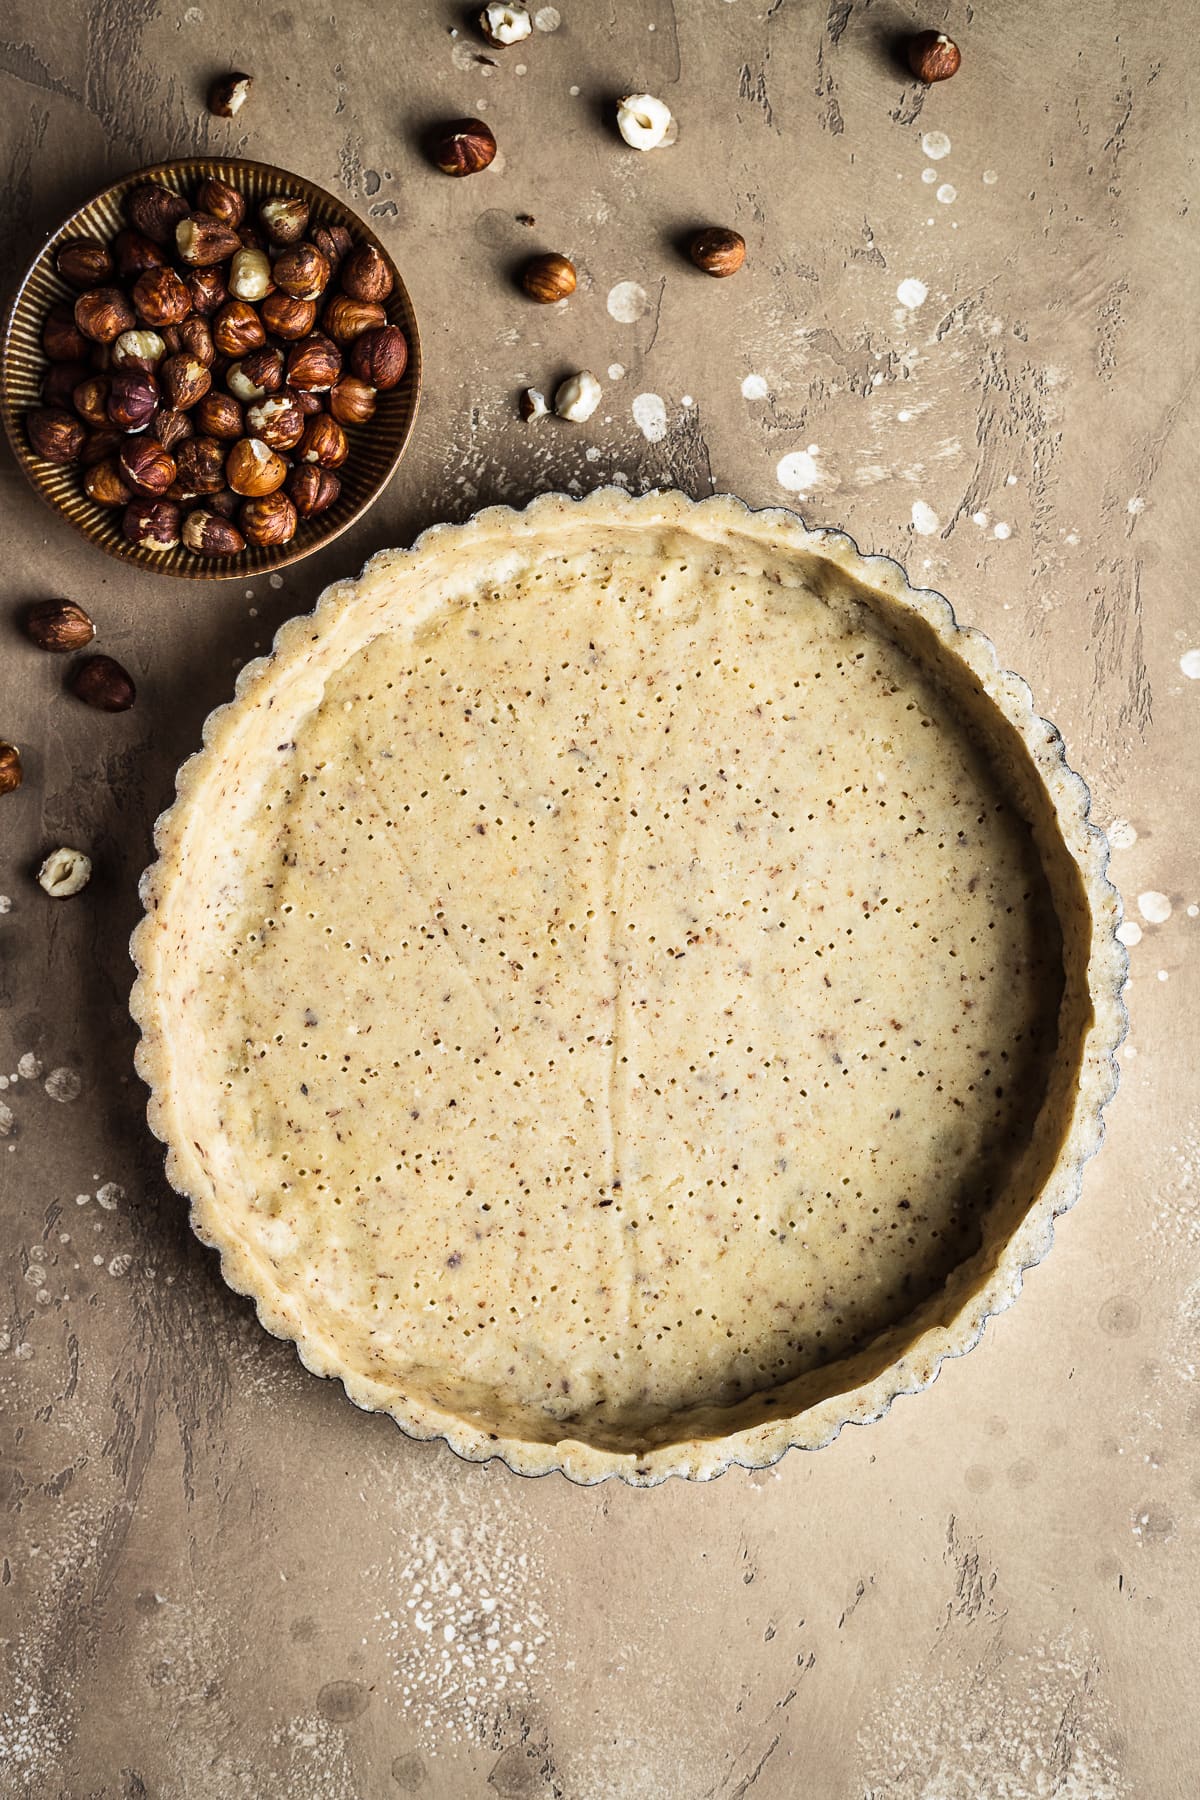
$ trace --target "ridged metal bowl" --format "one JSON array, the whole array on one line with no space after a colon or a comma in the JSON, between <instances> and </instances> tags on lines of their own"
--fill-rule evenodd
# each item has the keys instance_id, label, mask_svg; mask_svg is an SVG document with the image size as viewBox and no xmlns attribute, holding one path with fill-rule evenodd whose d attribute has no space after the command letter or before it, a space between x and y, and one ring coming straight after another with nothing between
<instances>
[{"instance_id":1,"label":"ridged metal bowl","mask_svg":"<svg viewBox=\"0 0 1200 1800\"><path fill-rule=\"evenodd\" d=\"M366 511L385 487L406 449L414 425L421 384L421 349L412 303L395 263L379 239L353 210L309 180L276 166L241 159L192 157L152 165L129 174L73 213L46 243L19 286L7 321L0 364L0 410L16 459L38 493L80 533L106 553L147 570L189 579L210 580L258 576L303 558L340 535ZM249 215L266 199L286 194L303 196L311 205L313 225L344 226L358 243L369 243L381 252L394 276L393 292L385 304L388 321L404 330L410 351L405 376L395 389L380 393L375 415L368 425L346 427L350 457L338 472L342 491L334 505L314 519L302 520L292 541L276 547L249 547L234 557L215 559L196 556L182 547L160 554L126 541L121 532L121 508L104 508L84 493L79 466L59 467L36 457L28 441L23 415L42 404L41 387L50 364L41 346L42 327L52 305L78 297L55 272L56 253L67 239L90 236L109 242L126 223L122 205L129 190L150 181L191 197L209 177L225 181L246 195Z\"/></svg>"}]
</instances>

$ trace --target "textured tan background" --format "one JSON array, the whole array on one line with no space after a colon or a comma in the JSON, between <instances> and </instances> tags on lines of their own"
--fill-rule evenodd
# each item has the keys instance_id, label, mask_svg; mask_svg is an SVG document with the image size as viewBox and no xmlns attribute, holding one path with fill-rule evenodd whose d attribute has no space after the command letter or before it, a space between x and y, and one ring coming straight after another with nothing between
<instances>
[{"instance_id":1,"label":"textured tan background","mask_svg":"<svg viewBox=\"0 0 1200 1800\"><path fill-rule=\"evenodd\" d=\"M1195 237L1186 120L1198 73L1190 9L1105 1L931 6L964 46L961 76L927 95L904 80L889 47L909 8L871 0L560 0L561 24L488 66L460 8L434 0L250 7L230 0L8 0L0 26L0 209L9 277L68 208L131 165L191 149L226 148L292 165L357 203L396 251L424 325L428 388L413 450L388 494L356 532L280 584L190 586L123 573L36 505L5 455L0 606L58 593L82 599L143 690L132 715L101 718L61 693L61 669L4 626L2 731L25 747L27 786L0 804L0 1069L76 1070L80 1098L56 1104L37 1077L6 1086L12 1130L0 1147L0 1637L0 1791L7 1795L204 1800L487 1800L1028 1800L1168 1800L1197 1791L1200 1271L1196 817L1200 692L1179 658L1197 645ZM643 1493L523 1480L408 1441L308 1375L225 1289L164 1184L131 1065L126 946L152 821L238 664L368 552L484 502L608 478L780 501L779 459L816 446L801 509L941 587L1027 677L1093 786L1099 821L1126 820L1113 871L1145 936L1132 950L1132 1034L1107 1146L1053 1255L975 1353L880 1423L766 1473ZM487 176L452 184L423 166L413 138L431 116L484 111L504 152ZM606 403L587 427L515 420L514 391L581 365L598 371ZM605 102L632 84L666 96L682 123L674 149L639 158L605 127ZM564 312L533 309L509 285L513 261L532 247L565 248L580 264L581 290ZM737 224L751 247L740 278L708 283L676 254L678 232L706 219ZM60 840L91 849L98 873L82 899L47 902L30 870ZM254 100L232 127L203 114L207 76L232 64L257 75ZM630 410L646 391L665 401L668 434L648 443ZM646 289L646 315L619 324L605 298L623 280ZM1135 902L1148 889L1170 898L1171 918L1151 926ZM896 300L909 277L928 289L915 310Z\"/></svg>"}]
</instances>

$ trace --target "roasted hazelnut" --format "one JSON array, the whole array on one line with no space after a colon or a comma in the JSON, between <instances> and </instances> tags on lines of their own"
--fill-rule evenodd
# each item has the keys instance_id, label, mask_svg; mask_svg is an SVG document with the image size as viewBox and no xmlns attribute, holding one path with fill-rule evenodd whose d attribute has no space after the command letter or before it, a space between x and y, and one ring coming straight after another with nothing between
<instances>
[{"instance_id":1,"label":"roasted hazelnut","mask_svg":"<svg viewBox=\"0 0 1200 1800\"><path fill-rule=\"evenodd\" d=\"M95 627L88 614L74 602L63 599L48 599L33 604L26 612L23 621L26 634L39 649L57 654L72 652L84 648L95 636Z\"/></svg>"},{"instance_id":2,"label":"roasted hazelnut","mask_svg":"<svg viewBox=\"0 0 1200 1800\"><path fill-rule=\"evenodd\" d=\"M106 246L98 240L90 238L68 240L58 250L55 261L58 274L70 286L82 292L111 281L114 271L113 258Z\"/></svg>"},{"instance_id":3,"label":"roasted hazelnut","mask_svg":"<svg viewBox=\"0 0 1200 1800\"><path fill-rule=\"evenodd\" d=\"M150 269L139 276L132 289L131 299L140 318L148 325L158 327L177 323L188 316L192 309L191 297L182 278L171 268Z\"/></svg>"},{"instance_id":4,"label":"roasted hazelnut","mask_svg":"<svg viewBox=\"0 0 1200 1800\"><path fill-rule=\"evenodd\" d=\"M385 256L374 244L365 243L358 246L347 255L339 271L339 282L344 293L354 299L377 303L386 300L393 290L394 278Z\"/></svg>"},{"instance_id":5,"label":"roasted hazelnut","mask_svg":"<svg viewBox=\"0 0 1200 1800\"><path fill-rule=\"evenodd\" d=\"M292 449L300 440L305 428L305 415L298 406L296 393L287 390L262 398L247 408L245 422L247 434L268 444L271 448L282 451Z\"/></svg>"},{"instance_id":6,"label":"roasted hazelnut","mask_svg":"<svg viewBox=\"0 0 1200 1800\"><path fill-rule=\"evenodd\" d=\"M127 506L123 519L123 533L128 541L153 551L165 552L178 546L180 527L180 508L177 503L163 499L136 498Z\"/></svg>"},{"instance_id":7,"label":"roasted hazelnut","mask_svg":"<svg viewBox=\"0 0 1200 1800\"><path fill-rule=\"evenodd\" d=\"M290 341L306 336L311 331L316 320L317 308L314 301L295 298L289 294L277 292L267 296L261 303L260 314L264 327L278 337Z\"/></svg>"},{"instance_id":8,"label":"roasted hazelnut","mask_svg":"<svg viewBox=\"0 0 1200 1800\"><path fill-rule=\"evenodd\" d=\"M165 359L158 373L160 384L168 406L185 411L197 403L210 388L212 378L209 368L186 352Z\"/></svg>"},{"instance_id":9,"label":"roasted hazelnut","mask_svg":"<svg viewBox=\"0 0 1200 1800\"><path fill-rule=\"evenodd\" d=\"M119 452L124 435L120 430L110 425L89 431L85 439L79 458L80 466L86 470L105 460L115 460Z\"/></svg>"},{"instance_id":10,"label":"roasted hazelnut","mask_svg":"<svg viewBox=\"0 0 1200 1800\"><path fill-rule=\"evenodd\" d=\"M302 300L315 300L323 293L330 279L329 265L321 254L311 243L301 242L285 249L277 255L272 267L273 277L277 286L286 293Z\"/></svg>"},{"instance_id":11,"label":"roasted hazelnut","mask_svg":"<svg viewBox=\"0 0 1200 1800\"><path fill-rule=\"evenodd\" d=\"M220 512L199 508L188 513L182 526L182 540L186 548L202 556L220 557L238 554L245 548L245 540L237 526Z\"/></svg>"},{"instance_id":12,"label":"roasted hazelnut","mask_svg":"<svg viewBox=\"0 0 1200 1800\"><path fill-rule=\"evenodd\" d=\"M132 707L136 698L135 684L126 670L113 657L99 654L86 658L74 667L68 678L68 687L78 698L96 709L111 712L122 712Z\"/></svg>"},{"instance_id":13,"label":"roasted hazelnut","mask_svg":"<svg viewBox=\"0 0 1200 1800\"><path fill-rule=\"evenodd\" d=\"M266 344L266 333L258 313L248 302L235 299L226 303L213 320L213 338L215 347L222 355L235 358L244 356Z\"/></svg>"},{"instance_id":14,"label":"roasted hazelnut","mask_svg":"<svg viewBox=\"0 0 1200 1800\"><path fill-rule=\"evenodd\" d=\"M95 342L89 345L87 361L90 371L97 373L111 373L114 367L113 354L113 345Z\"/></svg>"},{"instance_id":15,"label":"roasted hazelnut","mask_svg":"<svg viewBox=\"0 0 1200 1800\"><path fill-rule=\"evenodd\" d=\"M126 368L152 372L164 356L166 349L165 337L154 331L137 329L121 333L111 347L110 365L115 370Z\"/></svg>"},{"instance_id":16,"label":"roasted hazelnut","mask_svg":"<svg viewBox=\"0 0 1200 1800\"><path fill-rule=\"evenodd\" d=\"M175 324L161 326L160 333L164 346L164 354L179 354L183 347L180 325Z\"/></svg>"},{"instance_id":17,"label":"roasted hazelnut","mask_svg":"<svg viewBox=\"0 0 1200 1800\"><path fill-rule=\"evenodd\" d=\"M334 385L329 394L329 409L334 419L343 426L351 426L365 423L372 418L376 410L377 398L375 389L354 375L343 375Z\"/></svg>"},{"instance_id":18,"label":"roasted hazelnut","mask_svg":"<svg viewBox=\"0 0 1200 1800\"><path fill-rule=\"evenodd\" d=\"M306 418L325 409L325 391L312 391L300 389L293 389L297 406Z\"/></svg>"},{"instance_id":19,"label":"roasted hazelnut","mask_svg":"<svg viewBox=\"0 0 1200 1800\"><path fill-rule=\"evenodd\" d=\"M193 267L207 266L225 262L239 250L239 241L236 231L205 213L192 213L179 220L175 234L177 253L184 262Z\"/></svg>"},{"instance_id":20,"label":"roasted hazelnut","mask_svg":"<svg viewBox=\"0 0 1200 1800\"><path fill-rule=\"evenodd\" d=\"M342 362L341 353L329 339L319 334L314 334L294 344L287 356L286 378L289 385L302 391L323 392L330 388L341 372Z\"/></svg>"},{"instance_id":21,"label":"roasted hazelnut","mask_svg":"<svg viewBox=\"0 0 1200 1800\"><path fill-rule=\"evenodd\" d=\"M219 77L211 84L208 95L208 106L211 113L222 118L234 118L249 96L252 85L252 77L242 72L230 72Z\"/></svg>"},{"instance_id":22,"label":"roasted hazelnut","mask_svg":"<svg viewBox=\"0 0 1200 1800\"><path fill-rule=\"evenodd\" d=\"M124 478L115 458L108 458L83 471L83 487L86 494L99 505L108 506L126 505L133 497L133 491Z\"/></svg>"},{"instance_id":23,"label":"roasted hazelnut","mask_svg":"<svg viewBox=\"0 0 1200 1800\"><path fill-rule=\"evenodd\" d=\"M242 502L240 497L227 487L214 494L205 496L204 506L228 519L234 519Z\"/></svg>"},{"instance_id":24,"label":"roasted hazelnut","mask_svg":"<svg viewBox=\"0 0 1200 1800\"><path fill-rule=\"evenodd\" d=\"M84 425L68 411L48 408L31 410L26 416L26 429L32 449L42 459L58 465L65 465L78 461L85 437Z\"/></svg>"},{"instance_id":25,"label":"roasted hazelnut","mask_svg":"<svg viewBox=\"0 0 1200 1800\"><path fill-rule=\"evenodd\" d=\"M268 240L265 234L254 225L246 222L238 230L238 236L240 244L243 248L267 251L268 247Z\"/></svg>"},{"instance_id":26,"label":"roasted hazelnut","mask_svg":"<svg viewBox=\"0 0 1200 1800\"><path fill-rule=\"evenodd\" d=\"M715 226L705 228L694 234L689 243L689 256L694 265L709 276L721 278L735 274L743 265L746 252L745 240L740 234L730 229Z\"/></svg>"},{"instance_id":27,"label":"roasted hazelnut","mask_svg":"<svg viewBox=\"0 0 1200 1800\"><path fill-rule=\"evenodd\" d=\"M153 183L146 183L132 189L125 197L124 206L126 215L134 229L157 245L164 246L176 242L176 226L189 212L188 202L181 194Z\"/></svg>"},{"instance_id":28,"label":"roasted hazelnut","mask_svg":"<svg viewBox=\"0 0 1200 1800\"><path fill-rule=\"evenodd\" d=\"M52 362L43 379L41 391L43 404L47 407L60 409L72 407L73 403L74 389L92 373L84 362Z\"/></svg>"},{"instance_id":29,"label":"roasted hazelnut","mask_svg":"<svg viewBox=\"0 0 1200 1800\"><path fill-rule=\"evenodd\" d=\"M176 461L177 466L176 483L183 498L191 498L220 492L226 486L225 473L226 450L224 444L208 434L192 437L180 445Z\"/></svg>"},{"instance_id":30,"label":"roasted hazelnut","mask_svg":"<svg viewBox=\"0 0 1200 1800\"><path fill-rule=\"evenodd\" d=\"M130 368L115 371L111 378L107 405L109 422L122 432L137 433L145 429L159 404L159 391L157 381L143 369Z\"/></svg>"},{"instance_id":31,"label":"roasted hazelnut","mask_svg":"<svg viewBox=\"0 0 1200 1800\"><path fill-rule=\"evenodd\" d=\"M111 385L110 378L104 375L89 375L79 382L74 389L71 398L75 412L87 424L93 426L103 426L109 423L107 404Z\"/></svg>"},{"instance_id":32,"label":"roasted hazelnut","mask_svg":"<svg viewBox=\"0 0 1200 1800\"><path fill-rule=\"evenodd\" d=\"M157 440L145 434L126 438L118 454L118 461L122 475L136 493L153 496L163 495L176 478L176 460Z\"/></svg>"},{"instance_id":33,"label":"roasted hazelnut","mask_svg":"<svg viewBox=\"0 0 1200 1800\"><path fill-rule=\"evenodd\" d=\"M408 351L406 339L401 329L393 324L365 332L354 341L350 353L351 371L361 380L379 390L387 390L395 387L403 377L407 365Z\"/></svg>"},{"instance_id":34,"label":"roasted hazelnut","mask_svg":"<svg viewBox=\"0 0 1200 1800\"><path fill-rule=\"evenodd\" d=\"M190 270L184 278L195 312L207 317L213 315L223 306L228 298L228 290L225 272L219 266Z\"/></svg>"},{"instance_id":35,"label":"roasted hazelnut","mask_svg":"<svg viewBox=\"0 0 1200 1800\"><path fill-rule=\"evenodd\" d=\"M297 196L278 196L263 202L258 209L258 218L271 241L278 245L288 245L297 243L305 237L311 210L308 202Z\"/></svg>"},{"instance_id":36,"label":"roasted hazelnut","mask_svg":"<svg viewBox=\"0 0 1200 1800\"><path fill-rule=\"evenodd\" d=\"M959 69L962 55L955 43L944 33L928 30L911 37L906 46L906 56L909 67L916 78L927 84L932 84L952 77Z\"/></svg>"},{"instance_id":37,"label":"roasted hazelnut","mask_svg":"<svg viewBox=\"0 0 1200 1800\"><path fill-rule=\"evenodd\" d=\"M235 230L243 223L246 210L246 200L241 192L218 178L212 177L202 183L196 194L196 205L198 210L210 215Z\"/></svg>"},{"instance_id":38,"label":"roasted hazelnut","mask_svg":"<svg viewBox=\"0 0 1200 1800\"><path fill-rule=\"evenodd\" d=\"M177 447L195 435L195 428L191 414L177 408L160 407L149 423L148 430L165 448L174 452Z\"/></svg>"},{"instance_id":39,"label":"roasted hazelnut","mask_svg":"<svg viewBox=\"0 0 1200 1800\"><path fill-rule=\"evenodd\" d=\"M0 745L0 795L12 792L19 788L23 779L20 754L16 746L4 740Z\"/></svg>"},{"instance_id":40,"label":"roasted hazelnut","mask_svg":"<svg viewBox=\"0 0 1200 1800\"><path fill-rule=\"evenodd\" d=\"M270 261L265 251L251 248L241 248L233 255L228 278L228 285L231 295L246 301L259 301L272 291L273 283Z\"/></svg>"},{"instance_id":41,"label":"roasted hazelnut","mask_svg":"<svg viewBox=\"0 0 1200 1800\"><path fill-rule=\"evenodd\" d=\"M338 468L345 462L348 455L348 443L342 426L330 414L320 413L308 419L297 450L297 460L315 464L327 468Z\"/></svg>"},{"instance_id":42,"label":"roasted hazelnut","mask_svg":"<svg viewBox=\"0 0 1200 1800\"><path fill-rule=\"evenodd\" d=\"M263 497L248 499L241 508L239 519L241 529L247 542L262 547L277 546L288 542L294 537L297 527L297 514L292 500L280 490Z\"/></svg>"},{"instance_id":43,"label":"roasted hazelnut","mask_svg":"<svg viewBox=\"0 0 1200 1800\"><path fill-rule=\"evenodd\" d=\"M123 281L132 282L150 269L166 266L166 259L161 249L150 239L140 232L127 227L117 234L112 243L112 253L117 275Z\"/></svg>"},{"instance_id":44,"label":"roasted hazelnut","mask_svg":"<svg viewBox=\"0 0 1200 1800\"><path fill-rule=\"evenodd\" d=\"M244 497L257 497L274 492L282 486L287 474L287 463L268 444L259 439L245 438L233 445L228 454L225 465L226 485Z\"/></svg>"},{"instance_id":45,"label":"roasted hazelnut","mask_svg":"<svg viewBox=\"0 0 1200 1800\"><path fill-rule=\"evenodd\" d=\"M238 399L249 402L260 398L267 393L277 392L284 385L284 361L282 352L273 348L263 348L252 353L229 368L225 376L225 385Z\"/></svg>"},{"instance_id":46,"label":"roasted hazelnut","mask_svg":"<svg viewBox=\"0 0 1200 1800\"><path fill-rule=\"evenodd\" d=\"M211 388L202 398L197 406L195 416L198 430L212 437L225 440L235 440L245 435L244 417L242 405L233 395Z\"/></svg>"},{"instance_id":47,"label":"roasted hazelnut","mask_svg":"<svg viewBox=\"0 0 1200 1800\"><path fill-rule=\"evenodd\" d=\"M496 140L489 126L478 118L466 118L450 122L437 128L431 136L429 146L431 156L437 167L449 176L462 177L481 171L491 164L497 152Z\"/></svg>"},{"instance_id":48,"label":"roasted hazelnut","mask_svg":"<svg viewBox=\"0 0 1200 1800\"><path fill-rule=\"evenodd\" d=\"M54 362L81 362L88 356L89 343L76 322L73 309L69 304L59 303L51 308L43 324L41 339L43 349L48 359Z\"/></svg>"},{"instance_id":49,"label":"roasted hazelnut","mask_svg":"<svg viewBox=\"0 0 1200 1800\"><path fill-rule=\"evenodd\" d=\"M567 298L575 291L577 283L576 270L568 258L556 253L547 253L533 258L525 267L521 276L521 284L527 296L542 304L550 304Z\"/></svg>"},{"instance_id":50,"label":"roasted hazelnut","mask_svg":"<svg viewBox=\"0 0 1200 1800\"><path fill-rule=\"evenodd\" d=\"M365 331L377 329L386 324L386 314L382 305L355 299L339 293L330 299L322 311L322 330L341 345L349 344Z\"/></svg>"},{"instance_id":51,"label":"roasted hazelnut","mask_svg":"<svg viewBox=\"0 0 1200 1800\"><path fill-rule=\"evenodd\" d=\"M309 234L310 239L325 258L335 275L354 248L353 239L347 228L339 224L315 226Z\"/></svg>"},{"instance_id":52,"label":"roasted hazelnut","mask_svg":"<svg viewBox=\"0 0 1200 1800\"><path fill-rule=\"evenodd\" d=\"M216 353L211 328L207 319L192 315L180 323L177 329L179 340L179 350L190 355L209 369L214 365Z\"/></svg>"},{"instance_id":53,"label":"roasted hazelnut","mask_svg":"<svg viewBox=\"0 0 1200 1800\"><path fill-rule=\"evenodd\" d=\"M291 472L285 485L300 518L308 518L317 516L332 506L339 496L341 488L340 478L330 470L314 464L299 464Z\"/></svg>"},{"instance_id":54,"label":"roasted hazelnut","mask_svg":"<svg viewBox=\"0 0 1200 1800\"><path fill-rule=\"evenodd\" d=\"M137 322L134 312L122 290L115 287L101 287L80 295L75 304L74 315L77 326L86 338L100 343L109 344L124 331L134 328Z\"/></svg>"}]
</instances>

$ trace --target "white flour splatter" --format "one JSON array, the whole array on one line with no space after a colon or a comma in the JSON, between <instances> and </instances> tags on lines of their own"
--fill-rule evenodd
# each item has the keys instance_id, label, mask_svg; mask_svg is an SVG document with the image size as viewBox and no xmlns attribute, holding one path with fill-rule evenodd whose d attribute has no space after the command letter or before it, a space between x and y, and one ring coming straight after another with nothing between
<instances>
[{"instance_id":1,"label":"white flour splatter","mask_svg":"<svg viewBox=\"0 0 1200 1800\"><path fill-rule=\"evenodd\" d=\"M816 486L820 478L816 457L817 446L813 445L807 450L798 450L787 454L780 459L776 468L776 478L780 486L789 492L806 495Z\"/></svg>"},{"instance_id":2,"label":"white flour splatter","mask_svg":"<svg viewBox=\"0 0 1200 1800\"><path fill-rule=\"evenodd\" d=\"M64 1104L74 1101L82 1090L82 1082L80 1076L68 1067L63 1066L53 1069L44 1081L44 1090L51 1099Z\"/></svg>"},{"instance_id":3,"label":"white flour splatter","mask_svg":"<svg viewBox=\"0 0 1200 1800\"><path fill-rule=\"evenodd\" d=\"M916 277L909 277L901 281L896 290L897 297L903 306L911 310L919 308L927 298L928 291L926 285Z\"/></svg>"},{"instance_id":4,"label":"white flour splatter","mask_svg":"<svg viewBox=\"0 0 1200 1800\"><path fill-rule=\"evenodd\" d=\"M957 198L957 190L951 183L944 183L937 188L936 198L939 203L947 205L954 203Z\"/></svg>"},{"instance_id":5,"label":"white flour splatter","mask_svg":"<svg viewBox=\"0 0 1200 1800\"><path fill-rule=\"evenodd\" d=\"M768 384L766 380L761 374L751 373L744 377L741 387L741 391L744 398L748 400L758 400L765 399L768 394Z\"/></svg>"},{"instance_id":6,"label":"white flour splatter","mask_svg":"<svg viewBox=\"0 0 1200 1800\"><path fill-rule=\"evenodd\" d=\"M668 425L665 403L659 395L646 391L636 396L632 404L632 415L643 436L651 443L660 441L667 433Z\"/></svg>"},{"instance_id":7,"label":"white flour splatter","mask_svg":"<svg viewBox=\"0 0 1200 1800\"><path fill-rule=\"evenodd\" d=\"M911 514L913 527L920 535L932 535L938 531L940 524L938 516L929 504L921 498L912 503Z\"/></svg>"},{"instance_id":8,"label":"white flour splatter","mask_svg":"<svg viewBox=\"0 0 1200 1800\"><path fill-rule=\"evenodd\" d=\"M1146 921L1153 924L1165 923L1170 917L1172 912L1172 904L1168 896L1158 890L1147 890L1138 895L1137 902L1139 910Z\"/></svg>"},{"instance_id":9,"label":"white flour splatter","mask_svg":"<svg viewBox=\"0 0 1200 1800\"><path fill-rule=\"evenodd\" d=\"M943 159L950 153L952 146L951 141L947 134L941 131L929 131L921 138L921 147L924 154L930 161L938 161Z\"/></svg>"},{"instance_id":10,"label":"white flour splatter","mask_svg":"<svg viewBox=\"0 0 1200 1800\"><path fill-rule=\"evenodd\" d=\"M1131 848L1137 842L1138 833L1134 825L1124 817L1116 817L1110 823L1107 833L1108 842L1113 849L1120 850Z\"/></svg>"},{"instance_id":11,"label":"white flour splatter","mask_svg":"<svg viewBox=\"0 0 1200 1800\"><path fill-rule=\"evenodd\" d=\"M1200 679L1200 648L1187 650L1180 658L1180 668L1184 675L1191 679Z\"/></svg>"},{"instance_id":12,"label":"white flour splatter","mask_svg":"<svg viewBox=\"0 0 1200 1800\"><path fill-rule=\"evenodd\" d=\"M561 15L555 6L548 5L539 9L533 16L533 23L539 31L549 33L558 29L561 24Z\"/></svg>"},{"instance_id":13,"label":"white flour splatter","mask_svg":"<svg viewBox=\"0 0 1200 1800\"><path fill-rule=\"evenodd\" d=\"M993 536L998 540L1004 541L1011 537L1011 527L1007 522L1001 521L997 521L993 528Z\"/></svg>"},{"instance_id":14,"label":"white flour splatter","mask_svg":"<svg viewBox=\"0 0 1200 1800\"><path fill-rule=\"evenodd\" d=\"M26 1052L18 1060L18 1072L22 1079L29 1080L36 1080L42 1075L44 1066L38 1057L32 1052Z\"/></svg>"},{"instance_id":15,"label":"white flour splatter","mask_svg":"<svg viewBox=\"0 0 1200 1800\"><path fill-rule=\"evenodd\" d=\"M1134 920L1125 920L1117 929L1115 934L1119 942L1130 948L1134 947L1141 942L1143 935L1141 927Z\"/></svg>"},{"instance_id":16,"label":"white flour splatter","mask_svg":"<svg viewBox=\"0 0 1200 1800\"><path fill-rule=\"evenodd\" d=\"M11 1134L15 1126L15 1116L11 1108L5 1102L0 1102L0 1137L6 1137Z\"/></svg>"},{"instance_id":17,"label":"white flour splatter","mask_svg":"<svg viewBox=\"0 0 1200 1800\"><path fill-rule=\"evenodd\" d=\"M650 307L650 301L645 289L635 281L627 280L615 284L608 293L606 304L608 313L618 323L633 324L647 313Z\"/></svg>"},{"instance_id":18,"label":"white flour splatter","mask_svg":"<svg viewBox=\"0 0 1200 1800\"><path fill-rule=\"evenodd\" d=\"M103 1209L111 1211L116 1209L125 1198L125 1189L115 1182L109 1181L96 1190L95 1197L98 1203Z\"/></svg>"}]
</instances>

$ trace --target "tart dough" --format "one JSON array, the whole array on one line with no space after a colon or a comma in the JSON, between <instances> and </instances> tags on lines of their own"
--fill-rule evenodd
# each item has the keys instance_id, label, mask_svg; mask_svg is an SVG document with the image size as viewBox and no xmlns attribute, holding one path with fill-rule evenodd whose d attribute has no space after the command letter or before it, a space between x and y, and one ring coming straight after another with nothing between
<instances>
[{"instance_id":1,"label":"tart dough","mask_svg":"<svg viewBox=\"0 0 1200 1800\"><path fill-rule=\"evenodd\" d=\"M354 1398L478 1457L502 1450L517 1467L645 1480L768 1459L791 1442L817 1442L924 1378L1008 1295L1095 1141L1120 1021L1115 899L1056 741L978 635L958 633L943 600L908 590L897 568L781 514L607 493L580 504L557 497L428 534L412 553L386 552L284 631L183 773L134 950L143 972L135 997L155 1122L201 1234L226 1252L226 1272L320 1372L341 1374Z\"/></svg>"}]
</instances>

